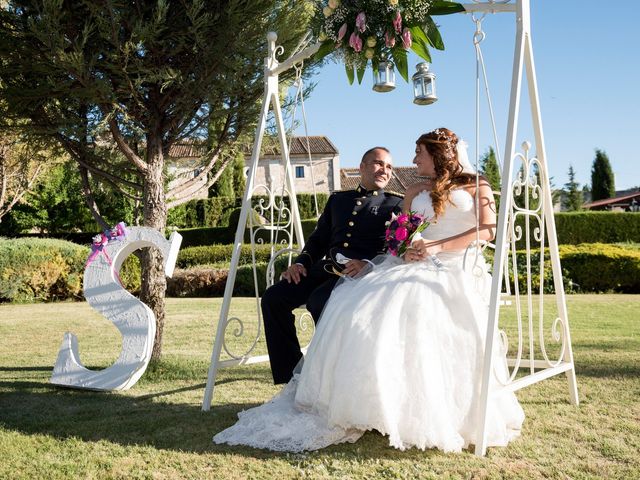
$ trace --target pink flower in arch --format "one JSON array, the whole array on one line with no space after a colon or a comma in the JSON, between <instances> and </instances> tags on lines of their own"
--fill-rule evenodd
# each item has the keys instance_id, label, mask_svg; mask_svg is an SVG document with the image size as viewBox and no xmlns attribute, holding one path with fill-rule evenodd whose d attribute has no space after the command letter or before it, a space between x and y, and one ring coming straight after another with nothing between
<instances>
[{"instance_id":1,"label":"pink flower in arch","mask_svg":"<svg viewBox=\"0 0 640 480\"><path fill-rule=\"evenodd\" d=\"M345 35L347 31L347 25L345 22L340 28L338 32L338 41L341 41Z\"/></svg>"},{"instance_id":2,"label":"pink flower in arch","mask_svg":"<svg viewBox=\"0 0 640 480\"><path fill-rule=\"evenodd\" d=\"M386 32L385 33L385 44L388 48L392 48L395 46L396 40L395 35L388 31Z\"/></svg>"},{"instance_id":3,"label":"pink flower in arch","mask_svg":"<svg viewBox=\"0 0 640 480\"><path fill-rule=\"evenodd\" d=\"M395 18L392 23L396 32L396 33L400 34L402 31L402 18L400 12L398 11Z\"/></svg>"},{"instance_id":4,"label":"pink flower in arch","mask_svg":"<svg viewBox=\"0 0 640 480\"><path fill-rule=\"evenodd\" d=\"M365 31L366 27L366 16L364 12L360 12L357 16L355 21L356 25L356 26L361 33Z\"/></svg>"},{"instance_id":5,"label":"pink flower in arch","mask_svg":"<svg viewBox=\"0 0 640 480\"><path fill-rule=\"evenodd\" d=\"M410 47L411 49L412 41L412 36L410 30L407 28L405 28L402 34L402 37L403 47L408 50Z\"/></svg>"},{"instance_id":6,"label":"pink flower in arch","mask_svg":"<svg viewBox=\"0 0 640 480\"><path fill-rule=\"evenodd\" d=\"M355 52L359 53L362 49L363 43L362 44L362 39L354 32L353 32L350 37L349 41L349 45L353 48Z\"/></svg>"}]
</instances>

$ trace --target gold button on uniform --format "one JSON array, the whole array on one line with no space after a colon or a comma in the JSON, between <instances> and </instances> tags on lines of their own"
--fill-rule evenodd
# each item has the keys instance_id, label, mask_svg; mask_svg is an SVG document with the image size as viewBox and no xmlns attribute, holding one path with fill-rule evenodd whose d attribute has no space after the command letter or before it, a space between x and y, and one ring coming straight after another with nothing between
<instances>
[{"instance_id":1,"label":"gold button on uniform","mask_svg":"<svg viewBox=\"0 0 640 480\"><path fill-rule=\"evenodd\" d=\"M345 248L349 246L349 244L350 243L346 242L344 243L343 244L343 245Z\"/></svg>"},{"instance_id":2,"label":"gold button on uniform","mask_svg":"<svg viewBox=\"0 0 640 480\"><path fill-rule=\"evenodd\" d=\"M374 191L373 194L375 196L379 195L378 194L378 191Z\"/></svg>"},{"instance_id":3,"label":"gold button on uniform","mask_svg":"<svg viewBox=\"0 0 640 480\"><path fill-rule=\"evenodd\" d=\"M352 221L348 222L348 225L352 227L353 225L354 227L354 223L355 222Z\"/></svg>"},{"instance_id":4,"label":"gold button on uniform","mask_svg":"<svg viewBox=\"0 0 640 480\"><path fill-rule=\"evenodd\" d=\"M352 215L357 215L358 212L354 210L353 212L352 210Z\"/></svg>"},{"instance_id":5,"label":"gold button on uniform","mask_svg":"<svg viewBox=\"0 0 640 480\"><path fill-rule=\"evenodd\" d=\"M359 200L355 203L359 206L362 205L362 201Z\"/></svg>"},{"instance_id":6,"label":"gold button on uniform","mask_svg":"<svg viewBox=\"0 0 640 480\"><path fill-rule=\"evenodd\" d=\"M352 235L351 233L347 233L346 235L349 239Z\"/></svg>"}]
</instances>

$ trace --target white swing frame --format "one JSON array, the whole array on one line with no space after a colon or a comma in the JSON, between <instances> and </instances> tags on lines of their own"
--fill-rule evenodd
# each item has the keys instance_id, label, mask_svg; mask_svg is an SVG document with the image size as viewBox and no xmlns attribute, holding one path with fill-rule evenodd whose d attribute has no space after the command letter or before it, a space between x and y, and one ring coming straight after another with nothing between
<instances>
[{"instance_id":1,"label":"white swing frame","mask_svg":"<svg viewBox=\"0 0 640 480\"><path fill-rule=\"evenodd\" d=\"M516 33L509 110L502 171L501 202L498 217L481 392L478 404L479 420L475 455L484 456L487 448L486 427L489 398L503 389L515 391L564 372L568 381L570 403L578 405L579 401L566 304L553 211L553 205L547 169L546 154L532 46L530 18L530 0L490 0L486 1L472 0L476 3L463 5L466 13L515 13ZM273 109L285 174L286 190L290 197L289 248L293 245L294 233L298 245L304 245L304 240L296 196L278 91L279 75L317 52L320 44L308 46L280 63L275 57L283 52L281 47L276 45L277 35L271 31L267 36L268 52L264 67L264 94L237 231L209 369L202 409L208 411L211 406L217 370L223 366L254 363L269 360L267 355L253 357L248 354L225 361L220 360L226 328L234 319L240 323L240 335L243 323L237 318L228 318L240 253L248 217L262 143L270 104ZM522 315L517 284L515 291L517 307L519 341L517 359L509 359L509 366L514 368L509 382L496 388L492 378L495 341L503 332L499 332L498 325L501 288L510 251L515 267L515 240L523 235L527 243L527 310L529 345L529 359L522 359ZM534 236L544 245L546 227L556 300L557 316L552 327L554 341L563 341L557 362L549 359L544 345L543 328L542 295L540 291L539 334L543 359L536 359L534 351L533 298L534 292L531 284L530 219L538 220L538 227L533 229ZM524 154L516 152L516 140L523 72L526 75L537 158L529 158L530 143L522 142ZM512 182L514 160L521 160L525 174ZM517 215L525 217L525 232L518 231L510 221ZM514 190L518 193L525 188L525 205L518 207L513 204ZM532 164L537 165L540 182L537 186L531 175ZM538 207L531 209L529 203L529 189L539 201ZM520 366L529 368L529 373L516 379L516 374ZM544 255L541 255L540 268L543 269ZM256 293L258 313L260 318L259 300ZM277 226L266 227L277 230Z\"/></svg>"}]
</instances>

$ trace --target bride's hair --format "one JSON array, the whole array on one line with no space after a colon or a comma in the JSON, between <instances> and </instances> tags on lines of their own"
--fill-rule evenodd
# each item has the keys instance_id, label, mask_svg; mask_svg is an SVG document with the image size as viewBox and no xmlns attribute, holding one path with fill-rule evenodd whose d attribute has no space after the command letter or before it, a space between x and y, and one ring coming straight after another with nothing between
<instances>
[{"instance_id":1,"label":"bride's hair","mask_svg":"<svg viewBox=\"0 0 640 480\"><path fill-rule=\"evenodd\" d=\"M448 129L442 127L420 136L416 142L419 145L423 145L433 158L435 170L435 176L432 189L430 193L435 214L437 218L444 212L445 203L450 200L450 191L458 186L471 184L475 176L463 172L463 166L459 163L457 150L458 138L456 134Z\"/></svg>"}]
</instances>

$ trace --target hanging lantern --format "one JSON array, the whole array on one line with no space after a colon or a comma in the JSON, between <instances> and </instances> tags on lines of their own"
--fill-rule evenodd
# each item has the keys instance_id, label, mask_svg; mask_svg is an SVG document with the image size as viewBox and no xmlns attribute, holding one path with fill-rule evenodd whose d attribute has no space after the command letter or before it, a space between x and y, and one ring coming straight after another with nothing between
<instances>
[{"instance_id":1,"label":"hanging lantern","mask_svg":"<svg viewBox=\"0 0 640 480\"><path fill-rule=\"evenodd\" d=\"M428 105L433 103L437 100L435 82L435 74L429 71L429 66L425 61L416 65L416 72L412 77L414 92L414 103L421 105Z\"/></svg>"},{"instance_id":2,"label":"hanging lantern","mask_svg":"<svg viewBox=\"0 0 640 480\"><path fill-rule=\"evenodd\" d=\"M395 75L394 66L392 62L385 60L381 60L378 65L378 67L373 69L374 77L374 81L373 90L377 92L388 92L395 89Z\"/></svg>"}]
</instances>

